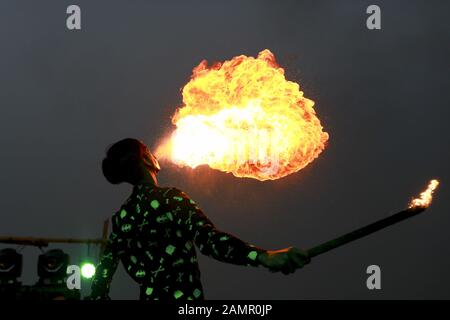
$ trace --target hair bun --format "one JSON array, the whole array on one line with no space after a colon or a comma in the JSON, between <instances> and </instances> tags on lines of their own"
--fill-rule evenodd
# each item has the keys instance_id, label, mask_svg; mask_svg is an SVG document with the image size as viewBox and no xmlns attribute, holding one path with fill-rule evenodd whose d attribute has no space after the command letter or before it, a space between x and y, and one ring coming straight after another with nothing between
<instances>
[{"instance_id":1,"label":"hair bun","mask_svg":"<svg viewBox=\"0 0 450 320\"><path fill-rule=\"evenodd\" d=\"M141 171L141 167L140 167L143 155L143 150L147 148L141 141L131 138L126 138L115 143L109 147L106 153L106 158L103 160L102 165L103 174L108 181L113 184L118 184L124 182L134 183L131 181L137 181L140 177Z\"/></svg>"},{"instance_id":2,"label":"hair bun","mask_svg":"<svg viewBox=\"0 0 450 320\"><path fill-rule=\"evenodd\" d=\"M124 177L120 163L117 159L113 159L109 157L106 157L102 162L102 170L105 177L108 181L109 182L113 184L119 184L125 181Z\"/></svg>"}]
</instances>

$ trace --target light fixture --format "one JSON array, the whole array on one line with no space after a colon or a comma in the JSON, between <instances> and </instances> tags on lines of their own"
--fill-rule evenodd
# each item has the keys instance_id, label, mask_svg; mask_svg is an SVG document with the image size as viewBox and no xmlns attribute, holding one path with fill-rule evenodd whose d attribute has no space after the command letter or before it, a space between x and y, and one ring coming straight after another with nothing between
<instances>
[{"instance_id":1,"label":"light fixture","mask_svg":"<svg viewBox=\"0 0 450 320\"><path fill-rule=\"evenodd\" d=\"M81 274L84 278L88 279L92 278L95 274L96 269L94 264L89 262L86 262L81 265Z\"/></svg>"}]
</instances>

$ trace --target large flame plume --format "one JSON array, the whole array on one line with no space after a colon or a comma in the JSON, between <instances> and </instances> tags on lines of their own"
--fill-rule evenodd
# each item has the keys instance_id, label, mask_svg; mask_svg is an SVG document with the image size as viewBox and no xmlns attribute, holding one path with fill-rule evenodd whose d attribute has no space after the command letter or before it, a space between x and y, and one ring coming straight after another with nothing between
<instances>
[{"instance_id":1,"label":"large flame plume","mask_svg":"<svg viewBox=\"0 0 450 320\"><path fill-rule=\"evenodd\" d=\"M262 181L279 179L302 169L315 159L324 149L329 136L323 129L313 107L315 102L304 97L298 83L286 80L283 69L276 63L274 55L267 49L258 54L257 58L241 55L227 61L210 66L203 60L194 70L190 80L182 90L183 104L177 111L171 120L177 129L160 146L157 151L157 157L167 158L177 165L195 167L205 164L214 169L231 173L236 176L254 178Z\"/></svg>"},{"instance_id":2,"label":"large flame plume","mask_svg":"<svg viewBox=\"0 0 450 320\"><path fill-rule=\"evenodd\" d=\"M434 191L435 191L439 184L439 180L434 179L430 181L428 186L426 190L421 193L419 197L412 200L411 201L409 205L409 208L427 208L431 203L433 196Z\"/></svg>"}]
</instances>

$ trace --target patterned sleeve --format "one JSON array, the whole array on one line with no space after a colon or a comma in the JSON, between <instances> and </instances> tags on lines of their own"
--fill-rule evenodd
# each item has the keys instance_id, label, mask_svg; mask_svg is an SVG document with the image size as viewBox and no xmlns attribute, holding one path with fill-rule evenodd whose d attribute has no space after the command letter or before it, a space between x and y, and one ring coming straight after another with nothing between
<instances>
[{"instance_id":1,"label":"patterned sleeve","mask_svg":"<svg viewBox=\"0 0 450 320\"><path fill-rule=\"evenodd\" d=\"M218 230L214 225L196 204L183 192L173 187L169 195L168 203L171 207L174 214L174 220L191 238L197 246L202 254L209 256L217 260L237 265L258 266L260 265L257 258L259 253L267 251L247 243L232 235Z\"/></svg>"},{"instance_id":2,"label":"patterned sleeve","mask_svg":"<svg viewBox=\"0 0 450 320\"><path fill-rule=\"evenodd\" d=\"M113 276L117 268L119 263L118 248L118 244L120 241L117 234L113 230L110 234L108 241L102 256L100 262L97 266L95 276L92 283L90 299L98 300L109 299L109 295L110 285Z\"/></svg>"}]
</instances>

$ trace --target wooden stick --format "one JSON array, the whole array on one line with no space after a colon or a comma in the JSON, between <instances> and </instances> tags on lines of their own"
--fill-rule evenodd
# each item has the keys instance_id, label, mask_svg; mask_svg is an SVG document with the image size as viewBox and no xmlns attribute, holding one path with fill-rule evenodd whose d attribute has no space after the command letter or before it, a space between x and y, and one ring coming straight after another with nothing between
<instances>
[{"instance_id":1,"label":"wooden stick","mask_svg":"<svg viewBox=\"0 0 450 320\"><path fill-rule=\"evenodd\" d=\"M339 237L329 241L323 243L308 250L307 251L308 256L311 258L327 252L334 249L346 244L371 234L392 225L404 220L412 217L424 211L425 211L426 207L417 207L413 208L410 208L399 212L386 218L380 220Z\"/></svg>"}]
</instances>

